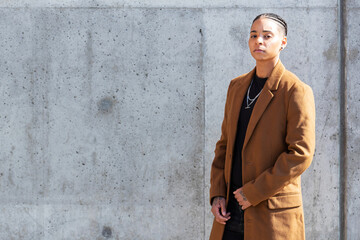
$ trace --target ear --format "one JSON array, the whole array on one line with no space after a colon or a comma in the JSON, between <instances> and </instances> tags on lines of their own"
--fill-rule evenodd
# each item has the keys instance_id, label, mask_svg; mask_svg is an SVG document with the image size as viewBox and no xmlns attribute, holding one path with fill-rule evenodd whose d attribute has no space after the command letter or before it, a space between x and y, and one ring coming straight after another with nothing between
<instances>
[{"instance_id":1,"label":"ear","mask_svg":"<svg viewBox=\"0 0 360 240\"><path fill-rule=\"evenodd\" d=\"M284 36L281 43L281 49L284 49L287 45L287 38L288 37Z\"/></svg>"}]
</instances>

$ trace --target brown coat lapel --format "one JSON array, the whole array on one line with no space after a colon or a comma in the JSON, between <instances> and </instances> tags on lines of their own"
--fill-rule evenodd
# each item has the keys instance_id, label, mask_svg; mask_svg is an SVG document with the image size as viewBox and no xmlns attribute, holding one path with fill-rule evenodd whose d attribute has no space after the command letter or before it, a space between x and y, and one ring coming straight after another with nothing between
<instances>
[{"instance_id":1,"label":"brown coat lapel","mask_svg":"<svg viewBox=\"0 0 360 240\"><path fill-rule=\"evenodd\" d=\"M255 105L249 121L248 126L246 133L244 142L243 149L245 149L248 142L256 126L256 125L273 97L274 96L272 92L273 91L277 90L279 83L280 80L285 70L285 69L280 60L279 60L268 79Z\"/></svg>"},{"instance_id":2,"label":"brown coat lapel","mask_svg":"<svg viewBox=\"0 0 360 240\"><path fill-rule=\"evenodd\" d=\"M233 98L231 101L231 108L229 112L233 113L232 114L231 117L231 121L229 121L229 129L234 129L235 131L228 132L229 136L229 141L227 142L231 143L229 147L230 152L233 152L235 141L236 136L236 132L241 106L246 93L252 79L255 73L255 68L245 76L242 80L235 83L233 89L234 93Z\"/></svg>"}]
</instances>

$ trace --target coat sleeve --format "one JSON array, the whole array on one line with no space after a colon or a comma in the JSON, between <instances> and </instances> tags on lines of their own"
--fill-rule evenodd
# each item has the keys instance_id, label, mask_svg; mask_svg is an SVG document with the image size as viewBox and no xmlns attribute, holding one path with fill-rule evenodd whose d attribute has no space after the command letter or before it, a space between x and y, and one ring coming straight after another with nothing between
<instances>
[{"instance_id":1,"label":"coat sleeve","mask_svg":"<svg viewBox=\"0 0 360 240\"><path fill-rule=\"evenodd\" d=\"M226 155L228 137L227 130L227 122L229 102L229 97L231 89L233 82L230 82L228 89L226 101L225 105L224 116L221 128L221 134L220 138L216 144L215 152L215 156L213 160L211 168L210 181L210 204L212 204L212 200L214 197L221 196L226 198L226 184L225 180L224 171Z\"/></svg>"},{"instance_id":2,"label":"coat sleeve","mask_svg":"<svg viewBox=\"0 0 360 240\"><path fill-rule=\"evenodd\" d=\"M315 149L315 106L313 93L310 87L304 84L295 84L291 90L289 99L287 115L286 135L285 140L287 147L287 151L281 153L277 158L273 167L270 168L261 173L257 178L247 183L243 187L243 191L249 202L254 206L274 195L290 182L290 181L299 176L310 166Z\"/></svg>"}]
</instances>

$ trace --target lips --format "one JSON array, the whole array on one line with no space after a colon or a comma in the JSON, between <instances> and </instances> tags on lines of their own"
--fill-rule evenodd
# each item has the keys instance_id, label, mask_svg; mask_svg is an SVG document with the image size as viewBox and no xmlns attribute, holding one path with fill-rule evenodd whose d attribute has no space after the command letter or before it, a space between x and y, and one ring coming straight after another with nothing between
<instances>
[{"instance_id":1,"label":"lips","mask_svg":"<svg viewBox=\"0 0 360 240\"><path fill-rule=\"evenodd\" d=\"M255 49L254 52L266 52L264 50L260 49Z\"/></svg>"}]
</instances>

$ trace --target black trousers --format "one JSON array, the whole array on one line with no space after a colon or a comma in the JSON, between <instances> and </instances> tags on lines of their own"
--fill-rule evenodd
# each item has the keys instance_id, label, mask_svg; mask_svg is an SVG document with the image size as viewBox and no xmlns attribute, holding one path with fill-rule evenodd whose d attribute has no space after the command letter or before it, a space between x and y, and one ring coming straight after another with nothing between
<instances>
[{"instance_id":1,"label":"black trousers","mask_svg":"<svg viewBox=\"0 0 360 240\"><path fill-rule=\"evenodd\" d=\"M227 222L225 226L225 232L224 230L223 240L243 240L244 238L244 211L243 211L232 193L234 191L239 188L236 186L231 186L230 191L229 200L227 208L227 212L231 212L231 217Z\"/></svg>"},{"instance_id":2,"label":"black trousers","mask_svg":"<svg viewBox=\"0 0 360 240\"><path fill-rule=\"evenodd\" d=\"M244 240L244 236L243 233L241 233L230 231L225 229L222 240Z\"/></svg>"}]
</instances>

